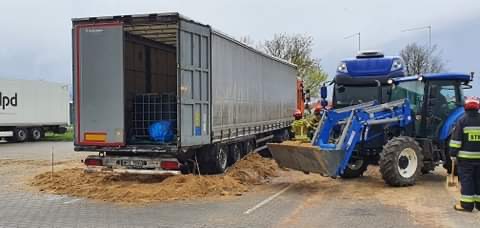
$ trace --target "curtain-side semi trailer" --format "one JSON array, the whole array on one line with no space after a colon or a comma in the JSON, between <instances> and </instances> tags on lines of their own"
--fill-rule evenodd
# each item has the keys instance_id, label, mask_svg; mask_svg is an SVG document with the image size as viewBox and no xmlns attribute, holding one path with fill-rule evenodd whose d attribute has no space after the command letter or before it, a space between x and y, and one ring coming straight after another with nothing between
<instances>
[{"instance_id":1,"label":"curtain-side semi trailer","mask_svg":"<svg viewBox=\"0 0 480 228\"><path fill-rule=\"evenodd\" d=\"M66 127L69 123L69 97L68 86L52 82L27 80L9 79L0 79L0 138L13 142L36 141L41 140L44 136L46 132L65 133Z\"/></svg>"},{"instance_id":2,"label":"curtain-side semi trailer","mask_svg":"<svg viewBox=\"0 0 480 228\"><path fill-rule=\"evenodd\" d=\"M75 151L98 151L98 155L87 157L84 161L89 170L111 170L130 173L177 173L198 170L205 173L220 173L247 153L263 147L268 140L286 140L296 106L296 66L288 62L265 54L203 24L196 22L177 13L96 17L73 19L73 67L74 99L76 114ZM152 126L161 122L171 124L161 133L170 132L175 136L170 140L158 140L152 137Z\"/></svg>"}]
</instances>

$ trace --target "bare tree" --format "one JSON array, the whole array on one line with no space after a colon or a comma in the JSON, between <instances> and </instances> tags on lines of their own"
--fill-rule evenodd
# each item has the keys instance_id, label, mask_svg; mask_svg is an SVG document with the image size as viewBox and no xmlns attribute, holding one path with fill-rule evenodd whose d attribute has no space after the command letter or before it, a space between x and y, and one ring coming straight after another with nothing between
<instances>
[{"instance_id":1,"label":"bare tree","mask_svg":"<svg viewBox=\"0 0 480 228\"><path fill-rule=\"evenodd\" d=\"M273 39L264 42L263 47L266 53L275 56L293 63L297 65L298 75L304 81L305 88L311 90L311 97L317 97L318 95L319 88L322 82L326 80L328 76L322 69L320 65L320 60L312 57L313 38L310 36L298 34L286 35L288 34L275 34Z\"/></svg>"},{"instance_id":2,"label":"bare tree","mask_svg":"<svg viewBox=\"0 0 480 228\"><path fill-rule=\"evenodd\" d=\"M437 46L435 45L430 48L429 47L421 46L415 43L411 43L401 50L400 55L405 62L406 70L408 75L416 75L426 73L437 73L445 70L445 64L441 57Z\"/></svg>"},{"instance_id":3,"label":"bare tree","mask_svg":"<svg viewBox=\"0 0 480 228\"><path fill-rule=\"evenodd\" d=\"M252 46L256 43L255 42L250 36L241 36L239 39L239 41L250 46Z\"/></svg>"}]
</instances>

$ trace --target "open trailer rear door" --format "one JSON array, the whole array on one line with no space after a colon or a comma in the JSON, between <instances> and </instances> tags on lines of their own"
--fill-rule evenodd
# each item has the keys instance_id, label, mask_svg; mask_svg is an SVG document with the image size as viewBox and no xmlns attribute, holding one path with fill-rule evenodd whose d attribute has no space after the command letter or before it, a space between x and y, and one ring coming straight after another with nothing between
<instances>
[{"instance_id":1,"label":"open trailer rear door","mask_svg":"<svg viewBox=\"0 0 480 228\"><path fill-rule=\"evenodd\" d=\"M201 145L210 143L210 82L211 78L210 69L210 27L185 20L180 20L179 35L179 48L178 50L180 83L180 120L181 146Z\"/></svg>"},{"instance_id":2,"label":"open trailer rear door","mask_svg":"<svg viewBox=\"0 0 480 228\"><path fill-rule=\"evenodd\" d=\"M81 23L74 26L73 36L74 54L74 98L76 114L75 139L75 144L82 145L119 146L125 144L124 101L123 34L123 27L121 23L115 22L101 23L89 24Z\"/></svg>"}]
</instances>

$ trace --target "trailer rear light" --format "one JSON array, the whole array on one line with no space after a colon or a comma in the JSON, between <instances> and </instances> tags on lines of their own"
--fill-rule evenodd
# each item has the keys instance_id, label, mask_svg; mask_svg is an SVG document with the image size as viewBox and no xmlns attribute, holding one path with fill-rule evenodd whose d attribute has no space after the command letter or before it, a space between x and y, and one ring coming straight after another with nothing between
<instances>
[{"instance_id":1,"label":"trailer rear light","mask_svg":"<svg viewBox=\"0 0 480 228\"><path fill-rule=\"evenodd\" d=\"M98 158L87 158L86 160L85 158L84 164L87 166L102 166L103 164L102 160Z\"/></svg>"},{"instance_id":2,"label":"trailer rear light","mask_svg":"<svg viewBox=\"0 0 480 228\"><path fill-rule=\"evenodd\" d=\"M167 170L178 170L180 168L180 164L176 161L162 161L160 165L162 169Z\"/></svg>"}]
</instances>

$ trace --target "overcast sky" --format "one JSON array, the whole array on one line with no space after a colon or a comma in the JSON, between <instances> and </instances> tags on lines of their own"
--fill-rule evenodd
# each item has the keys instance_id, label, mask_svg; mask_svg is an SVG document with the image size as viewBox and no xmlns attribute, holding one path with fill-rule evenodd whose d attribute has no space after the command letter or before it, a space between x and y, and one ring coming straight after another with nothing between
<instances>
[{"instance_id":1,"label":"overcast sky","mask_svg":"<svg viewBox=\"0 0 480 228\"><path fill-rule=\"evenodd\" d=\"M50 80L70 84L71 80L71 18L106 15L132 14L177 11L193 19L209 25L235 37L248 36L257 41L269 39L276 33L301 33L313 36L315 41L314 56L321 59L323 68L332 76L338 62L343 58L352 56L357 50L355 39L343 39L348 35L361 31L362 49L375 49L382 50L388 55L397 55L400 49L411 41L427 45L428 38L427 31L399 32L404 29L429 25L433 28L432 43L438 45L450 71L477 72L479 77L475 84L480 85L480 0L407 0L399 1L377 0L355 0L317 1L297 0L293 1L265 0L231 1L223 0L137 0L133 1L119 0L44 0L12 0L0 2L0 77ZM480 96L480 91L474 93Z\"/></svg>"}]
</instances>

